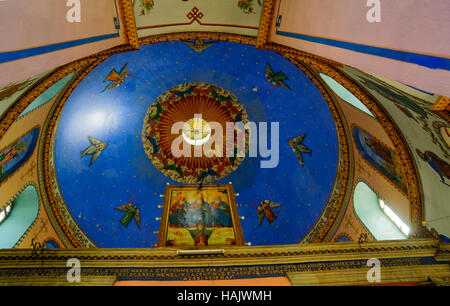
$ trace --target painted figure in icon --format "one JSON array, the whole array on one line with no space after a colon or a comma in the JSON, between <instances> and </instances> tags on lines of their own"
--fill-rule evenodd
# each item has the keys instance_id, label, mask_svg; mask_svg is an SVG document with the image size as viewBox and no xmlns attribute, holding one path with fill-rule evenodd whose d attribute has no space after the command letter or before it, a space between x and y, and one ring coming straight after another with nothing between
<instances>
[{"instance_id":1,"label":"painted figure in icon","mask_svg":"<svg viewBox=\"0 0 450 306\"><path fill-rule=\"evenodd\" d=\"M265 201L260 201L260 206L258 207L253 201L253 203L257 209L258 213L258 223L259 227L261 225L264 218L265 217L266 217L270 225L277 217L274 213L272 209L283 206L281 204L268 200L263 200Z\"/></svg>"},{"instance_id":2,"label":"painted figure in icon","mask_svg":"<svg viewBox=\"0 0 450 306\"><path fill-rule=\"evenodd\" d=\"M287 89L291 90L291 88L283 81L288 80L290 80L288 78L283 71L280 71L276 73L275 74L269 63L267 63L265 73L265 78L266 76L268 82L273 84L274 85L270 89L280 86Z\"/></svg>"},{"instance_id":3,"label":"painted figure in icon","mask_svg":"<svg viewBox=\"0 0 450 306\"><path fill-rule=\"evenodd\" d=\"M202 53L204 50L213 45L217 43L217 41L207 42L206 42L202 39L196 39L193 41L181 41L184 43L195 52L198 54Z\"/></svg>"},{"instance_id":4,"label":"painted figure in icon","mask_svg":"<svg viewBox=\"0 0 450 306\"><path fill-rule=\"evenodd\" d=\"M300 165L304 166L303 154L306 153L312 156L312 151L303 144L303 142L306 136L306 133L301 135L287 141L292 150L298 159L300 164Z\"/></svg>"},{"instance_id":5,"label":"painted figure in icon","mask_svg":"<svg viewBox=\"0 0 450 306\"><path fill-rule=\"evenodd\" d=\"M363 135L363 138L365 143L370 150L374 153L379 156L385 161L386 161L387 165L391 167L391 168L394 167L393 170L395 170L395 162L394 162L393 158L392 153L389 149L384 146L374 138L369 138L365 135Z\"/></svg>"},{"instance_id":6,"label":"painted figure in icon","mask_svg":"<svg viewBox=\"0 0 450 306\"><path fill-rule=\"evenodd\" d=\"M132 219L134 219L138 227L141 228L140 223L140 212L136 205L134 205L131 203L135 195L133 195L129 202L123 205L116 208L115 209L126 213L123 218L119 221L122 224L127 228Z\"/></svg>"},{"instance_id":7,"label":"painted figure in icon","mask_svg":"<svg viewBox=\"0 0 450 306\"><path fill-rule=\"evenodd\" d=\"M214 230L210 230L206 229L206 227L205 223L201 221L197 224L195 229L193 230L189 230L189 231L191 235L194 240L194 246L208 246L208 240Z\"/></svg>"},{"instance_id":8,"label":"painted figure in icon","mask_svg":"<svg viewBox=\"0 0 450 306\"><path fill-rule=\"evenodd\" d=\"M91 145L81 152L81 157L83 157L86 155L91 155L91 158L89 166L91 166L93 163L100 155L107 146L107 143L101 141L90 136L88 136L89 142L90 140Z\"/></svg>"},{"instance_id":9,"label":"painted figure in icon","mask_svg":"<svg viewBox=\"0 0 450 306\"><path fill-rule=\"evenodd\" d=\"M203 222L205 226L211 226L211 212L209 204L204 200L203 192L199 189L198 194L196 199L187 205L186 217L186 221L189 227L195 227L198 223Z\"/></svg>"},{"instance_id":10,"label":"painted figure in icon","mask_svg":"<svg viewBox=\"0 0 450 306\"><path fill-rule=\"evenodd\" d=\"M104 82L108 81L112 81L111 82L102 92L115 88L119 87L125 80L126 77L129 76L135 78L137 78L136 77L128 73L127 66L127 64L125 64L119 73L114 69L110 72L104 81Z\"/></svg>"},{"instance_id":11,"label":"painted figure in icon","mask_svg":"<svg viewBox=\"0 0 450 306\"><path fill-rule=\"evenodd\" d=\"M22 150L27 151L27 149L25 141L18 141L18 142L12 145L2 152L0 154L0 175L3 174L3 170L5 165L10 162L14 160L15 158L19 156L19 155Z\"/></svg>"},{"instance_id":12,"label":"painted figure in icon","mask_svg":"<svg viewBox=\"0 0 450 306\"><path fill-rule=\"evenodd\" d=\"M222 193L226 194L227 190L223 190L223 191L218 192L218 199L210 203L211 209L211 216L210 220L212 221L212 226L215 227L231 227L233 226L232 222L231 211L229 206L226 202L222 200Z\"/></svg>"},{"instance_id":13,"label":"painted figure in icon","mask_svg":"<svg viewBox=\"0 0 450 306\"><path fill-rule=\"evenodd\" d=\"M182 193L180 193L182 192L178 193L177 201L173 203L171 207L170 206L169 217L169 222L171 226L178 227L187 227L186 217L186 213L188 205L189 205L186 201Z\"/></svg>"},{"instance_id":14,"label":"painted figure in icon","mask_svg":"<svg viewBox=\"0 0 450 306\"><path fill-rule=\"evenodd\" d=\"M390 148L379 140L357 127L353 127L353 136L358 150L361 155L367 162L390 180L405 193L407 193L406 180L405 176L399 156L396 151Z\"/></svg>"},{"instance_id":15,"label":"painted figure in icon","mask_svg":"<svg viewBox=\"0 0 450 306\"><path fill-rule=\"evenodd\" d=\"M449 185L445 182L445 178L450 179L450 165L445 161L439 157L434 153L430 151L421 152L419 149L416 149L417 154L421 157L420 158L427 162L440 177L442 183Z\"/></svg>"}]
</instances>

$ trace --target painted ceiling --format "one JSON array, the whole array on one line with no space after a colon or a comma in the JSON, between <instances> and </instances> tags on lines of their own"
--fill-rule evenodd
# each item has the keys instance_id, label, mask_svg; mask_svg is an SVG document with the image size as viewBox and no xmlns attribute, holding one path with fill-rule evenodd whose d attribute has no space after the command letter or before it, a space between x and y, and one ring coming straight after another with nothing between
<instances>
[{"instance_id":1,"label":"painted ceiling","mask_svg":"<svg viewBox=\"0 0 450 306\"><path fill-rule=\"evenodd\" d=\"M179 32L194 31L224 32L244 35L257 36L262 7L263 0L249 0L245 1L237 0L191 0L187 1L175 0L133 0L133 6L138 36L141 37L158 34Z\"/></svg>"},{"instance_id":2,"label":"painted ceiling","mask_svg":"<svg viewBox=\"0 0 450 306\"><path fill-rule=\"evenodd\" d=\"M279 162L275 168L261 168L261 157L246 157L232 172L208 183L219 184L232 183L236 197L244 241L253 245L278 245L299 243L314 225L325 207L335 180L338 157L338 146L335 125L326 101L310 79L289 61L276 53L257 49L253 46L227 42L214 42L201 52L195 52L193 44L177 41L141 46L140 50L113 55L98 66L84 78L68 99L60 116L55 139L55 166L58 183L67 206L78 225L98 247L150 247L156 244L164 200L165 184L176 185L185 184L166 175L152 163L144 148L142 132L148 110L158 97L172 88L190 88L186 83L205 83L233 94L244 109L248 120L252 122L279 122ZM270 225L265 219L259 227L257 210L253 204L265 200L273 201L283 205L273 210L277 217ZM134 221L127 228L120 223L124 213L115 209L132 199L140 211L140 229ZM313 152L303 155L303 166L287 141L306 133L303 144ZM282 72L288 77L283 82L289 87L275 86L264 77L268 63L275 72ZM128 73L123 82L112 86L112 81L104 81L114 69L119 74L125 66ZM101 144L98 155L88 149L94 144Z\"/></svg>"}]
</instances>

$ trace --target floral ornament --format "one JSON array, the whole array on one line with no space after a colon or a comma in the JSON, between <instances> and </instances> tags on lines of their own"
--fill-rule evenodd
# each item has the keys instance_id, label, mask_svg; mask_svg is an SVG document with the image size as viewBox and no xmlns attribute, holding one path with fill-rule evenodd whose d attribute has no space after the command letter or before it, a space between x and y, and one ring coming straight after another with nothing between
<instances>
[{"instance_id":1,"label":"floral ornament","mask_svg":"<svg viewBox=\"0 0 450 306\"><path fill-rule=\"evenodd\" d=\"M209 183L224 177L236 170L245 158L248 147L243 148L238 145L238 139L245 139L245 144L249 143L249 135L248 130L236 129L236 133L233 137L233 148L223 144L211 146L207 154L213 153L210 158L203 154L199 157L191 156L175 156L172 151L172 145L180 135L172 134L172 127L178 122L184 122L189 123L195 114L201 114L205 122L215 122L224 127L230 122L236 123L241 122L245 125L249 121L244 107L232 93L216 85L201 82L181 84L168 90L158 97L148 109L143 125L142 136L142 141L145 152L155 167L165 175L178 182L189 184ZM235 151L231 156L227 154L227 148Z\"/></svg>"},{"instance_id":2,"label":"floral ornament","mask_svg":"<svg viewBox=\"0 0 450 306\"><path fill-rule=\"evenodd\" d=\"M148 15L152 10L154 6L154 0L139 0L141 9L141 15Z\"/></svg>"},{"instance_id":3,"label":"floral ornament","mask_svg":"<svg viewBox=\"0 0 450 306\"><path fill-rule=\"evenodd\" d=\"M254 13L254 9L253 8L255 0L239 0L238 5L238 6L243 12L247 14Z\"/></svg>"}]
</instances>

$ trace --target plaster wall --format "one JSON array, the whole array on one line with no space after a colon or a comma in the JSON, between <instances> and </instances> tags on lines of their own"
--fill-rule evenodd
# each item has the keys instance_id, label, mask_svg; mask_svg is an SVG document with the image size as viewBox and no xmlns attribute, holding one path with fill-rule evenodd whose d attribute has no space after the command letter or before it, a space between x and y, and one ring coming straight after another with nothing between
<instances>
[{"instance_id":1,"label":"plaster wall","mask_svg":"<svg viewBox=\"0 0 450 306\"><path fill-rule=\"evenodd\" d=\"M88 56L127 42L120 10L116 8L114 0L98 0L94 1L80 0L81 6L81 22L68 22L66 16L71 7L66 7L66 1L40 0L31 1L23 0L9 0L0 2L0 17L2 24L0 31L0 37L4 43L0 45L0 59L7 60L0 64L0 87L22 80L68 63L83 57ZM10 59L8 54L15 51L31 52L32 48L43 47L36 53L31 53L22 59L16 52ZM114 19L119 13L120 25L120 31L115 28ZM81 40L86 40L76 46ZM107 35L111 38L102 37ZM62 42L64 46L59 46Z\"/></svg>"},{"instance_id":2,"label":"plaster wall","mask_svg":"<svg viewBox=\"0 0 450 306\"><path fill-rule=\"evenodd\" d=\"M338 1L332 0L317 1L313 0L277 0L275 8L275 15L272 26L271 41L334 60L394 80L434 93L450 96L450 89L447 82L450 77L448 60L450 56L449 50L450 22L450 2L443 0L428 1L424 0L401 0L381 1L381 22L371 22L367 21L367 14L371 7L366 6L367 1L355 0ZM420 64L414 63L412 57L418 55L427 55ZM388 58L396 51L403 51L394 59ZM277 27L277 21L281 14L281 21Z\"/></svg>"}]
</instances>

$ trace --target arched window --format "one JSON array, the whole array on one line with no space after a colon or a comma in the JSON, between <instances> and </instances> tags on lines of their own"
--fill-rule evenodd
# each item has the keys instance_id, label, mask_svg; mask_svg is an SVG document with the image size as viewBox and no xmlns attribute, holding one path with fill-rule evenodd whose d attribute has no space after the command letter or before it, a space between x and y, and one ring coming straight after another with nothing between
<instances>
[{"instance_id":1,"label":"arched window","mask_svg":"<svg viewBox=\"0 0 450 306\"><path fill-rule=\"evenodd\" d=\"M372 117L374 117L373 115L367 107L357 98L349 91L344 87L337 82L332 78L324 74L320 73L320 76L331 89L335 92L338 97L355 107Z\"/></svg>"},{"instance_id":2,"label":"arched window","mask_svg":"<svg viewBox=\"0 0 450 306\"><path fill-rule=\"evenodd\" d=\"M0 248L13 248L16 244L26 232L36 219L38 214L39 206L38 194L35 187L31 185L29 185L2 209L0 213Z\"/></svg>"},{"instance_id":3,"label":"arched window","mask_svg":"<svg viewBox=\"0 0 450 306\"><path fill-rule=\"evenodd\" d=\"M355 188L353 198L354 209L357 216L365 226L377 240L392 240L407 239L410 230L408 225L391 206L387 203L378 195L364 182L358 182Z\"/></svg>"},{"instance_id":4,"label":"arched window","mask_svg":"<svg viewBox=\"0 0 450 306\"><path fill-rule=\"evenodd\" d=\"M43 93L37 98L20 114L19 119L28 113L43 105L48 102L56 96L66 84L70 81L74 74L74 72L71 73L54 84Z\"/></svg>"}]
</instances>

